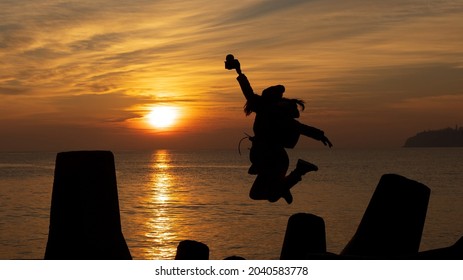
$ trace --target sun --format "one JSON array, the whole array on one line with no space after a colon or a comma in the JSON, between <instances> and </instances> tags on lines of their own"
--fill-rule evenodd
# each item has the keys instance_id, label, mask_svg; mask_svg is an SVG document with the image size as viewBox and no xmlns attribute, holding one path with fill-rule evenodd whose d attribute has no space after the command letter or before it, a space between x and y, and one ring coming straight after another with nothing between
<instances>
[{"instance_id":1,"label":"sun","mask_svg":"<svg viewBox=\"0 0 463 280\"><path fill-rule=\"evenodd\" d=\"M157 107L153 107L146 117L149 124L154 127L157 128L166 128L170 127L174 125L176 121L178 116L178 112L177 108L169 106L155 106Z\"/></svg>"}]
</instances>

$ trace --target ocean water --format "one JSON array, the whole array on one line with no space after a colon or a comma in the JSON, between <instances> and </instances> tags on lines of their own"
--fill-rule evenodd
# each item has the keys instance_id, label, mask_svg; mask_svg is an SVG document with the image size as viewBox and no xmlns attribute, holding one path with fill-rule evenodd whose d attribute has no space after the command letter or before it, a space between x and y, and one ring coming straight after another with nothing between
<instances>
[{"instance_id":1,"label":"ocean water","mask_svg":"<svg viewBox=\"0 0 463 280\"><path fill-rule=\"evenodd\" d=\"M134 259L173 259L179 242L188 239L200 241L210 246L210 259L222 259L236 254L247 259L278 259L280 254L288 219L292 214L303 212L321 216L325 219L328 252L339 253L354 234L382 174L395 173L420 182L432 189L420 251L449 246L458 240L463 234L463 172L462 168L463 148L448 148L346 149L325 149L290 150L291 170L299 157L319 165L319 171L307 174L300 183L293 188L294 203L288 206L283 199L275 203L251 200L248 196L249 189L255 177L247 174L249 164L246 150L240 156L236 150L191 151L159 150L147 152L114 152L117 176L122 229L125 238ZM42 259L46 248L54 168L56 153L0 153L0 259Z\"/></svg>"}]
</instances>

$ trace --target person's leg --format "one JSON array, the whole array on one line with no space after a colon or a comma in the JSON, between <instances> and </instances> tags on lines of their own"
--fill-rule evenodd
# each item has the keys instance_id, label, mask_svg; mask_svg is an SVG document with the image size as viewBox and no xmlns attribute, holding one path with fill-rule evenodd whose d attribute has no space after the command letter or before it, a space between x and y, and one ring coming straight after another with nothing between
<instances>
[{"instance_id":1,"label":"person's leg","mask_svg":"<svg viewBox=\"0 0 463 280\"><path fill-rule=\"evenodd\" d=\"M249 195L251 199L256 200L267 200L270 202L275 202L279 200L282 196L283 190L287 190L285 187L286 181L285 174L285 170L277 170L273 168L263 169L257 176L251 188Z\"/></svg>"},{"instance_id":2,"label":"person's leg","mask_svg":"<svg viewBox=\"0 0 463 280\"><path fill-rule=\"evenodd\" d=\"M281 195L285 200L288 204L291 204L293 199L290 189L296 185L296 184L302 180L302 176L311 171L317 171L318 167L315 165L305 161L299 159L296 167L289 175L285 177L283 184L283 189Z\"/></svg>"},{"instance_id":3,"label":"person's leg","mask_svg":"<svg viewBox=\"0 0 463 280\"><path fill-rule=\"evenodd\" d=\"M300 181L301 181L302 177L302 176L311 171L317 171L318 167L315 165L309 162L299 159L296 167L285 179L285 187L289 189L290 189Z\"/></svg>"},{"instance_id":4,"label":"person's leg","mask_svg":"<svg viewBox=\"0 0 463 280\"><path fill-rule=\"evenodd\" d=\"M259 174L256 178L250 190L249 197L254 200L268 200L269 198L269 189L268 185L271 180L265 173L263 174Z\"/></svg>"},{"instance_id":5,"label":"person's leg","mask_svg":"<svg viewBox=\"0 0 463 280\"><path fill-rule=\"evenodd\" d=\"M286 174L289 164L289 159L284 148L267 147L259 148L260 149L255 149L253 156L253 162L258 164L260 166L258 174L251 188L249 195L251 199L258 200L266 199L274 203L282 197L282 192L285 187Z\"/></svg>"},{"instance_id":6,"label":"person's leg","mask_svg":"<svg viewBox=\"0 0 463 280\"><path fill-rule=\"evenodd\" d=\"M290 191L291 188L301 181L303 175L311 171L316 171L318 168L314 165L307 162L303 164L300 162L303 160L299 160L297 167L287 176L285 177L286 169L274 170L276 169L266 169L257 176L251 188L249 195L252 200L267 200L270 202L277 202L282 196L288 204L292 204L292 195Z\"/></svg>"},{"instance_id":7,"label":"person's leg","mask_svg":"<svg viewBox=\"0 0 463 280\"><path fill-rule=\"evenodd\" d=\"M286 175L289 165L289 158L285 148L279 148L275 149L267 149L263 154L262 167L251 188L249 195L252 200L267 200L271 202L277 202L282 196L288 204L291 204L293 199L290 190L293 187L298 183L307 172L318 170L317 166L302 160L299 160L295 169L290 174Z\"/></svg>"}]
</instances>

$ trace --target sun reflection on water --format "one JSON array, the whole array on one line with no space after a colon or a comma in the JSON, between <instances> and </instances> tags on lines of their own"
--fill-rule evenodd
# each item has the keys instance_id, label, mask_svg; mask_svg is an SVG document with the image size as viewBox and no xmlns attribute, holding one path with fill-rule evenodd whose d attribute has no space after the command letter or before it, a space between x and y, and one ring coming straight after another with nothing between
<instances>
[{"instance_id":1,"label":"sun reflection on water","mask_svg":"<svg viewBox=\"0 0 463 280\"><path fill-rule=\"evenodd\" d=\"M150 190L150 203L153 207L153 217L145 222L148 230L145 235L150 241L151 246L145 250L145 259L172 259L176 252L177 237L173 227L174 222L173 218L169 216L169 204L172 203L173 198L172 188L175 182L175 178L171 171L171 154L166 150L158 150L153 154L151 168L152 170Z\"/></svg>"}]
</instances>

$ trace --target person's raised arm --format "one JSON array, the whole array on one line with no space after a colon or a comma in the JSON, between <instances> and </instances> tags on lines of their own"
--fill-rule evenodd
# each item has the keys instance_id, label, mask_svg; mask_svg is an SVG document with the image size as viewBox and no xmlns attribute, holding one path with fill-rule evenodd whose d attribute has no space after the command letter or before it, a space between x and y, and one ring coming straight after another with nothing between
<instances>
[{"instance_id":1,"label":"person's raised arm","mask_svg":"<svg viewBox=\"0 0 463 280\"><path fill-rule=\"evenodd\" d=\"M254 99L255 95L255 94L251 86L249 81L246 76L242 73L240 63L237 59L235 59L233 55L230 54L226 56L225 64L225 68L229 70L235 69L238 75L237 79L239 83L244 96L245 96L246 100Z\"/></svg>"},{"instance_id":2,"label":"person's raised arm","mask_svg":"<svg viewBox=\"0 0 463 280\"><path fill-rule=\"evenodd\" d=\"M255 94L251 86L249 81L246 76L242 73L240 73L237 78L237 79L239 83L243 94L247 100L249 100L255 97Z\"/></svg>"}]
</instances>

